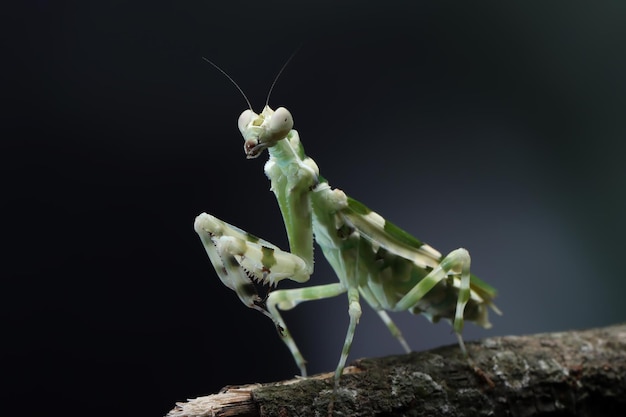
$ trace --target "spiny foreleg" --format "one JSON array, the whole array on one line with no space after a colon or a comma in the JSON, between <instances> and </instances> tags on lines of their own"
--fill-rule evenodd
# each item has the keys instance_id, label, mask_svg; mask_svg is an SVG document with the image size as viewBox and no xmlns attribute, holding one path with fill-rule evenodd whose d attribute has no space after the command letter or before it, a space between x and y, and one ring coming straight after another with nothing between
<instances>
[{"instance_id":1,"label":"spiny foreleg","mask_svg":"<svg viewBox=\"0 0 626 417\"><path fill-rule=\"evenodd\" d=\"M202 213L195 219L194 228L200 237L211 262L219 277L223 283L237 294L243 304L262 313L273 320L280 331L280 325L266 309L264 305L264 300L259 297L254 282L267 285L271 288L284 279L289 279L299 282L304 282L308 280L310 275L307 263L299 257L288 252L283 251L276 246L266 241L251 235L207 213Z\"/></svg>"}]
</instances>

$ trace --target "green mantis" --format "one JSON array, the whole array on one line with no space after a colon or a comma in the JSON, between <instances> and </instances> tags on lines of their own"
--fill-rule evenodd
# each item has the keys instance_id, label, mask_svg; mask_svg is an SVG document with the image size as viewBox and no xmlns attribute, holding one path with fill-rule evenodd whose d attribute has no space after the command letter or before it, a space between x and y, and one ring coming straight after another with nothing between
<instances>
[{"instance_id":1,"label":"green mantis","mask_svg":"<svg viewBox=\"0 0 626 417\"><path fill-rule=\"evenodd\" d=\"M461 333L466 320L488 329L488 307L499 313L492 301L496 290L470 273L470 256L467 250L459 248L444 256L338 189L332 187L324 177L313 159L306 155L290 112L282 106L273 111L267 104L259 115L248 108L239 117L238 126L244 140L244 151L248 159L257 158L266 150L270 156L264 168L284 219L290 250L285 252L273 244L250 234L211 215L203 213L196 218L194 226L221 281L236 294L244 305L260 312L272 320L303 376L307 375L305 361L280 313L302 303L347 294L349 323L334 377L336 390L346 362L361 313L361 304L363 300L375 310L391 333L408 353L411 349L386 311L407 311L424 314L432 323L444 319L451 322L462 352L468 356ZM313 272L313 241L318 244L337 276L339 282L291 289L274 289L283 280L287 279L306 284ZM258 283L270 287L264 299L257 292ZM231 78L213 63L207 60L234 82Z\"/></svg>"}]
</instances>

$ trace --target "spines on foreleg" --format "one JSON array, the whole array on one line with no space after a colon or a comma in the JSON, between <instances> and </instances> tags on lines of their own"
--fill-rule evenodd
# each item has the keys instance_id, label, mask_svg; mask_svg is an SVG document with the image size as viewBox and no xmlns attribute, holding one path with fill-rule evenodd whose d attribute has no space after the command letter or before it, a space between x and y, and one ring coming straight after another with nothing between
<instances>
[{"instance_id":1,"label":"spines on foreleg","mask_svg":"<svg viewBox=\"0 0 626 417\"><path fill-rule=\"evenodd\" d=\"M195 220L194 227L202 242L213 266L222 282L229 288L235 292L243 304L262 313L273 320L280 332L281 325L272 314L267 311L265 305L265 300L259 297L254 282L273 286L283 279L291 279L301 283L309 279L307 264L299 257L281 250L272 244L247 233L206 213L202 213Z\"/></svg>"}]
</instances>

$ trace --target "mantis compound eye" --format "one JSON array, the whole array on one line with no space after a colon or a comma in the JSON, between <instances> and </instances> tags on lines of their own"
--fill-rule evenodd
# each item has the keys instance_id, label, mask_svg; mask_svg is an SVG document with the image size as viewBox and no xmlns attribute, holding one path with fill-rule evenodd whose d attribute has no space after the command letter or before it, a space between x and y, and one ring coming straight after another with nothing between
<instances>
[{"instance_id":1,"label":"mantis compound eye","mask_svg":"<svg viewBox=\"0 0 626 417\"><path fill-rule=\"evenodd\" d=\"M258 117L257 116L252 110L248 109L247 109L239 116L238 123L238 127L241 133L243 133L246 128L250 123L254 117Z\"/></svg>"},{"instance_id":2,"label":"mantis compound eye","mask_svg":"<svg viewBox=\"0 0 626 417\"><path fill-rule=\"evenodd\" d=\"M269 124L268 132L274 141L277 141L286 137L288 133L292 130L294 124L292 115L287 109L283 107L279 107L273 114L270 119Z\"/></svg>"}]
</instances>

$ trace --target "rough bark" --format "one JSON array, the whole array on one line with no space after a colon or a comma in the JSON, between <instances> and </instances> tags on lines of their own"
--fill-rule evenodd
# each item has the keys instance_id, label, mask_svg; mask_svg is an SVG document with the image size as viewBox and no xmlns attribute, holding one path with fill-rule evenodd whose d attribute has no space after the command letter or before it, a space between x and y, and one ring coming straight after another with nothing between
<instances>
[{"instance_id":1,"label":"rough bark","mask_svg":"<svg viewBox=\"0 0 626 417\"><path fill-rule=\"evenodd\" d=\"M626 416L626 324L596 329L522 336L495 337L467 344L470 354L484 374L472 370L455 345L429 351L374 359L360 359L347 368L335 398L334 415L343 416ZM200 416L325 416L332 393L332 373L307 378L299 378L282 382L224 388L220 393L180 403L169 413L169 417Z\"/></svg>"}]
</instances>

